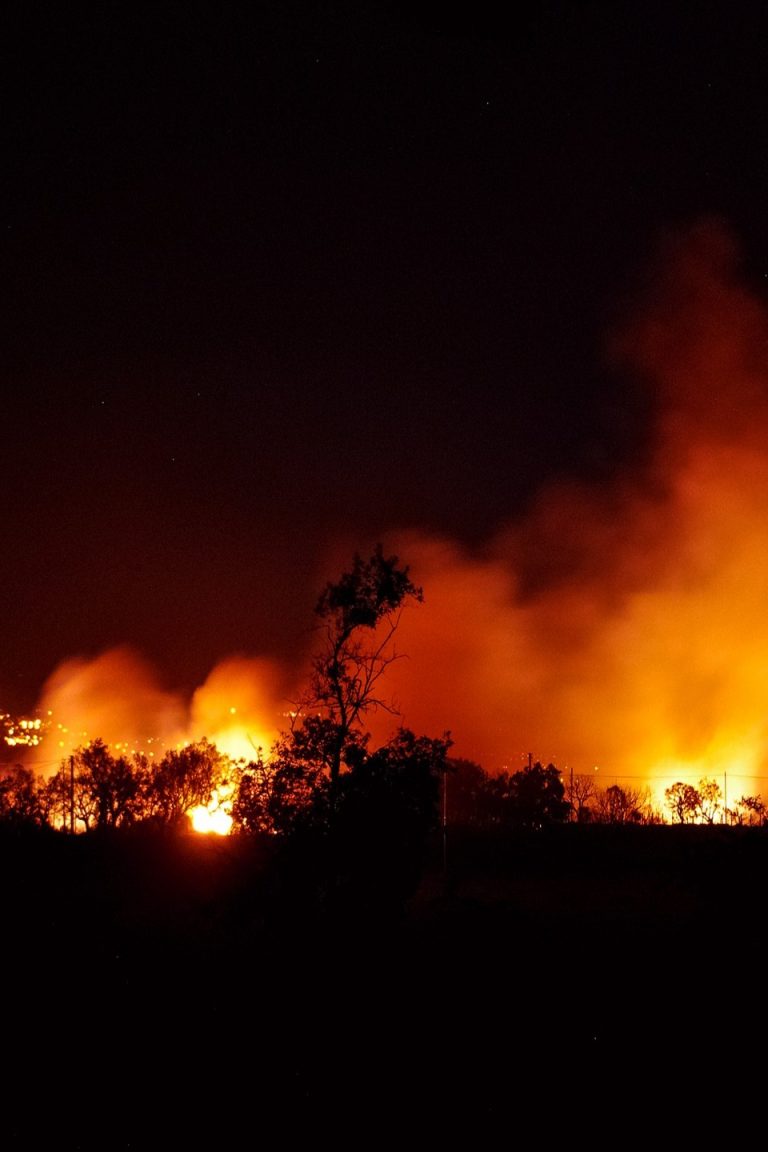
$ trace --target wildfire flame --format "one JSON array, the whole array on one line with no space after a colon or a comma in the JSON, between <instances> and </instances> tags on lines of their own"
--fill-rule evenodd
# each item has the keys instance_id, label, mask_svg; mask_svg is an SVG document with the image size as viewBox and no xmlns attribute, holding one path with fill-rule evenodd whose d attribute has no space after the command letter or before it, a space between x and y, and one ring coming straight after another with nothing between
<instances>
[{"instance_id":1,"label":"wildfire flame","mask_svg":"<svg viewBox=\"0 0 768 1152\"><path fill-rule=\"evenodd\" d=\"M641 381L649 398L648 432L635 461L598 483L561 480L541 491L525 515L506 525L484 548L470 552L455 541L404 530L388 540L425 592L424 604L403 612L396 647L408 657L392 662L386 688L401 710L397 719L383 709L372 718L373 737L386 739L397 722L420 732L453 734L453 754L475 760L490 772L519 767L525 754L588 774L598 766L602 784L650 784L658 797L675 780L717 779L731 797L768 792L768 737L764 687L768 653L768 325L768 307L742 280L737 247L723 224L710 220L663 244L646 292L606 341L607 360L617 379ZM116 649L89 660L70 660L54 671L38 703L41 716L50 710L59 725L57 747L48 751L48 771L88 733L129 748L162 749L205 736L233 757L253 758L259 746L267 750L284 723L286 672L270 661L231 657L217 666L188 702L161 688L153 669L130 649ZM222 804L195 817L199 826L212 823Z\"/></svg>"},{"instance_id":2,"label":"wildfire flame","mask_svg":"<svg viewBox=\"0 0 768 1152\"><path fill-rule=\"evenodd\" d=\"M531 748L538 758L586 772L597 762L604 783L651 784L658 798L673 781L714 777L731 797L768 790L765 672L768 656L768 374L768 311L739 280L737 250L723 226L709 221L664 246L648 292L628 322L608 340L613 368L643 381L655 403L644 456L632 470L620 472L609 486L559 482L541 493L527 516L506 528L481 554L470 555L453 542L406 535L397 543L427 595L424 609L404 616L398 644L409 656L393 669L393 684L411 727L446 727L454 733L456 753L476 759L489 769L519 766L520 753Z\"/></svg>"},{"instance_id":3,"label":"wildfire flame","mask_svg":"<svg viewBox=\"0 0 768 1152\"><path fill-rule=\"evenodd\" d=\"M224 792L217 790L209 805L205 806L200 805L192 809L190 813L191 826L195 832L208 834L227 835L231 831L232 823L232 817L229 808L231 804L231 794L228 790Z\"/></svg>"}]
</instances>

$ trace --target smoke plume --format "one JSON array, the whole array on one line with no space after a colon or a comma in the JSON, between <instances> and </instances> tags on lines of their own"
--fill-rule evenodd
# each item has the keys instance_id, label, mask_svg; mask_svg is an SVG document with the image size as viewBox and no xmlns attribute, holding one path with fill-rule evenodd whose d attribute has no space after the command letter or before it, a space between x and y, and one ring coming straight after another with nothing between
<instances>
[{"instance_id":1,"label":"smoke plume","mask_svg":"<svg viewBox=\"0 0 768 1152\"><path fill-rule=\"evenodd\" d=\"M711 220L664 244L633 317L608 340L607 353L614 372L632 374L649 390L653 423L647 457L632 473L619 473L609 485L556 484L543 491L526 517L503 530L480 559L450 541L403 535L397 547L426 591L424 606L405 613L398 639L406 658L395 663L391 676L410 727L452 730L456 754L476 759L488 769L517 768L528 755L585 773L599 771L602 782L716 778L740 794L767 787L765 673L768 654L768 313L740 280L737 248L724 226Z\"/></svg>"},{"instance_id":2,"label":"smoke plume","mask_svg":"<svg viewBox=\"0 0 768 1152\"><path fill-rule=\"evenodd\" d=\"M476 760L490 772L518 768L529 756L581 773L599 772L601 782L729 779L736 795L767 789L765 689L768 654L768 316L765 305L742 282L737 246L722 223L707 221L663 243L627 321L606 339L606 360L617 381L638 380L648 395L652 424L643 460L598 484L559 481L542 490L526 515L506 525L479 555L456 542L406 530L387 542L424 588L425 603L405 610L397 635L398 657L388 671L388 688L400 709L399 721L422 734L452 733L454 754ZM231 656L216 667L188 702L161 689L151 668L127 648L59 666L46 685L40 705L66 726L57 752L92 735L129 745L152 738L163 744L205 736L244 756L269 743L285 724L288 676L270 661ZM383 710L373 717L374 736L384 739L398 720Z\"/></svg>"}]
</instances>

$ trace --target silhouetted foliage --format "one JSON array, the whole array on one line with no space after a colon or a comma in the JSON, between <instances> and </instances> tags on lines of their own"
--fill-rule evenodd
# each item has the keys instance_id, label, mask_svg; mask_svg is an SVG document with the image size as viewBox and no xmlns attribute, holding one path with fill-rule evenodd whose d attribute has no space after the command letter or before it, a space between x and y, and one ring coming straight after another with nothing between
<instances>
[{"instance_id":1,"label":"silhouetted foliage","mask_svg":"<svg viewBox=\"0 0 768 1152\"><path fill-rule=\"evenodd\" d=\"M302 741L307 731L302 727L297 747L293 741L293 733L282 737L275 745L271 757L266 761L262 756L240 768L232 805L233 831L249 833L258 832L287 836L308 819L319 801L319 794L326 789L328 779L322 757L315 759Z\"/></svg>"},{"instance_id":2,"label":"silhouetted foliage","mask_svg":"<svg viewBox=\"0 0 768 1152\"><path fill-rule=\"evenodd\" d=\"M718 821L722 815L722 793L718 783L710 778L704 778L698 783L699 801L699 815L702 822L712 824Z\"/></svg>"},{"instance_id":3,"label":"silhouetted foliage","mask_svg":"<svg viewBox=\"0 0 768 1152\"><path fill-rule=\"evenodd\" d=\"M256 760L238 766L235 771L237 776L231 811L233 833L269 833L275 830L270 805L273 789L274 769L260 751Z\"/></svg>"},{"instance_id":4,"label":"silhouetted foliage","mask_svg":"<svg viewBox=\"0 0 768 1152\"><path fill-rule=\"evenodd\" d=\"M103 740L99 738L77 749L61 766L59 770L45 785L43 804L47 820L57 826L77 830L105 829L126 826L143 816L143 779L140 766L124 757L114 757Z\"/></svg>"},{"instance_id":5,"label":"silhouetted foliage","mask_svg":"<svg viewBox=\"0 0 768 1152\"><path fill-rule=\"evenodd\" d=\"M548 825L567 821L571 807L565 796L565 788L560 771L551 763L544 767L539 761L511 774L504 772L491 780L490 788L498 803L499 818L505 823L518 828L540 829Z\"/></svg>"},{"instance_id":6,"label":"silhouetted foliage","mask_svg":"<svg viewBox=\"0 0 768 1152\"><path fill-rule=\"evenodd\" d=\"M394 818L393 830L409 839L413 833L419 840L427 830L435 826L439 793L439 784L451 742L448 736L438 739L415 735L410 729L400 728L388 743L371 754L362 756L345 777L344 805L347 818L358 808L384 828L389 827L388 813Z\"/></svg>"},{"instance_id":7,"label":"silhouetted foliage","mask_svg":"<svg viewBox=\"0 0 768 1152\"><path fill-rule=\"evenodd\" d=\"M4 826L20 828L41 826L45 821L45 811L42 799L42 780L29 769L18 764L5 769L0 778L0 821Z\"/></svg>"},{"instance_id":8,"label":"silhouetted foliage","mask_svg":"<svg viewBox=\"0 0 768 1152\"><path fill-rule=\"evenodd\" d=\"M744 825L764 826L768 819L768 810L761 796L742 795L737 801L733 809L729 809L728 814L729 823Z\"/></svg>"},{"instance_id":9,"label":"silhouetted foliage","mask_svg":"<svg viewBox=\"0 0 768 1152\"><path fill-rule=\"evenodd\" d=\"M622 824L632 823L637 824L645 822L650 805L650 798L647 789L623 788L615 784L601 791L596 791L594 805L594 819L601 823Z\"/></svg>"},{"instance_id":10,"label":"silhouetted foliage","mask_svg":"<svg viewBox=\"0 0 768 1152\"><path fill-rule=\"evenodd\" d=\"M445 795L445 811L447 822L452 825L485 826L495 822L493 794L488 773L478 764L470 760L459 758L448 758L446 762Z\"/></svg>"},{"instance_id":11,"label":"silhouetted foliage","mask_svg":"<svg viewBox=\"0 0 768 1152\"><path fill-rule=\"evenodd\" d=\"M89 795L95 826L99 828L115 828L132 822L141 812L141 781L132 764L125 757L114 757L101 739L97 739L88 746L75 752L75 785L81 796Z\"/></svg>"},{"instance_id":12,"label":"silhouetted foliage","mask_svg":"<svg viewBox=\"0 0 768 1152\"><path fill-rule=\"evenodd\" d=\"M699 794L694 786L679 780L665 790L665 803L675 820L680 823L694 823L699 809L700 799Z\"/></svg>"},{"instance_id":13,"label":"silhouetted foliage","mask_svg":"<svg viewBox=\"0 0 768 1152\"><path fill-rule=\"evenodd\" d=\"M146 785L145 816L160 825L167 826L179 825L194 807L209 805L215 790L223 784L227 767L226 759L211 742L204 739L177 750L168 751L150 774Z\"/></svg>"},{"instance_id":14,"label":"silhouetted foliage","mask_svg":"<svg viewBox=\"0 0 768 1152\"><path fill-rule=\"evenodd\" d=\"M209 804L216 788L224 782L227 772L227 760L214 745L205 740L166 753L157 764L142 756L114 757L102 739L96 739L63 761L59 769L40 789L40 799L44 820L54 827L77 831L116 829L147 821L157 826L178 825L195 806Z\"/></svg>"},{"instance_id":15,"label":"silhouetted foliage","mask_svg":"<svg viewBox=\"0 0 768 1152\"><path fill-rule=\"evenodd\" d=\"M387 744L368 754L362 750L348 770L341 775L333 798L327 788L316 791L311 805L304 809L302 823L294 826L299 850L308 849L321 904L329 911L362 914L367 911L398 910L415 889L420 877L428 834L438 825L440 784L451 739L434 739L400 728Z\"/></svg>"},{"instance_id":16,"label":"silhouetted foliage","mask_svg":"<svg viewBox=\"0 0 768 1152\"><path fill-rule=\"evenodd\" d=\"M314 659L310 685L301 707L302 716L320 715L329 724L325 731L327 760L332 789L336 787L348 742L366 714L379 708L397 712L394 704L380 695L380 681L387 668L397 656L392 644L402 609L409 600L421 602L423 591L411 582L408 567L401 567L398 556L385 557L379 544L369 559L354 556L351 569L335 583L329 583L319 598L315 611L324 637L323 649Z\"/></svg>"},{"instance_id":17,"label":"silhouetted foliage","mask_svg":"<svg viewBox=\"0 0 768 1152\"><path fill-rule=\"evenodd\" d=\"M571 773L568 778L565 795L571 807L573 818L578 823L587 823L593 818L591 803L597 797L597 787L594 774L578 773Z\"/></svg>"},{"instance_id":18,"label":"silhouetted foliage","mask_svg":"<svg viewBox=\"0 0 768 1152\"><path fill-rule=\"evenodd\" d=\"M723 813L721 791L716 781L704 777L696 787L688 783L678 781L665 790L665 803L677 823L703 823L714 824Z\"/></svg>"},{"instance_id":19,"label":"silhouetted foliage","mask_svg":"<svg viewBox=\"0 0 768 1152\"><path fill-rule=\"evenodd\" d=\"M552 763L544 767L537 762L515 773L503 772L493 776L473 761L462 759L446 759L445 812L448 824L490 828L499 826L537 828L568 820L572 809L566 794L561 772Z\"/></svg>"}]
</instances>

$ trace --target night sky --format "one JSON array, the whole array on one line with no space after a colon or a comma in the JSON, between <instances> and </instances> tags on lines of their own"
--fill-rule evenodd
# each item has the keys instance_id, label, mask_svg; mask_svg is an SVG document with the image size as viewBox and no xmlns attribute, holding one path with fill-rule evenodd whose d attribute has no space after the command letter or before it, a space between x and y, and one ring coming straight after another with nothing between
<instances>
[{"instance_id":1,"label":"night sky","mask_svg":"<svg viewBox=\"0 0 768 1152\"><path fill-rule=\"evenodd\" d=\"M280 3L60 8L14 5L3 15L3 160L2 519L0 705L28 709L59 660L128 643L147 656L173 690L189 691L232 652L292 658L305 647L315 599L339 558L411 532L436 535L479 557L556 476L610 485L617 471L643 458L654 399L603 357L605 338L632 300L659 239L708 216L721 218L739 239L743 279L762 294L768 274L767 17L739 4L537 4L502 19L490 5L410 14L406 5Z\"/></svg>"}]
</instances>

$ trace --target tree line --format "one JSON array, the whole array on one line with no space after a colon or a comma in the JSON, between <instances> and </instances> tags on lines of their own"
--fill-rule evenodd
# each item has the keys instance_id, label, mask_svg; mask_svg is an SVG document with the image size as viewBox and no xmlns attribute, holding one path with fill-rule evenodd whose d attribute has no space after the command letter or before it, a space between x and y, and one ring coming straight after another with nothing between
<instances>
[{"instance_id":1,"label":"tree line","mask_svg":"<svg viewBox=\"0 0 768 1152\"><path fill-rule=\"evenodd\" d=\"M315 606L318 643L306 689L296 704L290 729L282 733L266 756L261 750L253 761L233 761L206 739L166 752L159 761L142 754L115 756L101 738L77 749L47 781L18 764L0 775L0 825L88 832L134 827L178 828L195 808L221 804L231 813L233 833L291 837L312 835L354 840L409 844L412 852L441 821L482 827L494 825L532 829L565 822L626 824L693 823L765 824L768 816L761 796L745 796L726 808L717 782L705 778L696 786L678 781L666 789L663 810L654 805L649 788L598 787L593 776L565 774L553 764L530 763L522 770L491 775L473 761L450 758L451 734L431 738L400 727L385 745L372 749L366 718L381 708L397 716L396 706L384 693L385 672L399 656L393 643L403 609L422 601L424 592L411 581L408 567L379 547L366 559L356 555L349 570L325 588Z\"/></svg>"},{"instance_id":2,"label":"tree line","mask_svg":"<svg viewBox=\"0 0 768 1152\"><path fill-rule=\"evenodd\" d=\"M329 719L313 715L279 738L267 756L260 751L252 761L231 759L206 739L167 751L159 762L142 754L114 755L101 738L77 749L48 780L21 765L8 766L0 776L0 825L88 832L137 826L172 829L186 826L194 809L219 806L231 816L233 834L267 834L285 837L312 824L328 824L345 807L360 809L366 797L367 820L387 821L397 800L424 830L437 827L441 819L453 825L534 829L565 822L609 824L716 824L763 826L768 822L768 812L761 796L742 795L731 807L725 805L719 783L706 777L695 785L678 781L665 790L663 810L654 802L650 788L598 787L592 775L566 775L553 764L531 763L520 771L490 774L474 761L450 757L451 737L429 738L400 727L386 744L372 751L365 736L356 732L346 737L336 775L333 768L339 749L338 730Z\"/></svg>"},{"instance_id":3,"label":"tree line","mask_svg":"<svg viewBox=\"0 0 768 1152\"><path fill-rule=\"evenodd\" d=\"M743 795L732 805L726 805L721 788L715 780L706 777L695 785L679 781L666 788L662 806L655 800L650 786L623 787L616 783L601 788L592 774L565 774L552 763L545 767L537 762L518 772L491 775L475 762L464 759L448 759L446 816L450 823L482 827L501 826L523 826L534 828L557 823L647 825L668 823L695 824L723 823L740 826L764 826L768 821L768 809L760 795Z\"/></svg>"}]
</instances>

